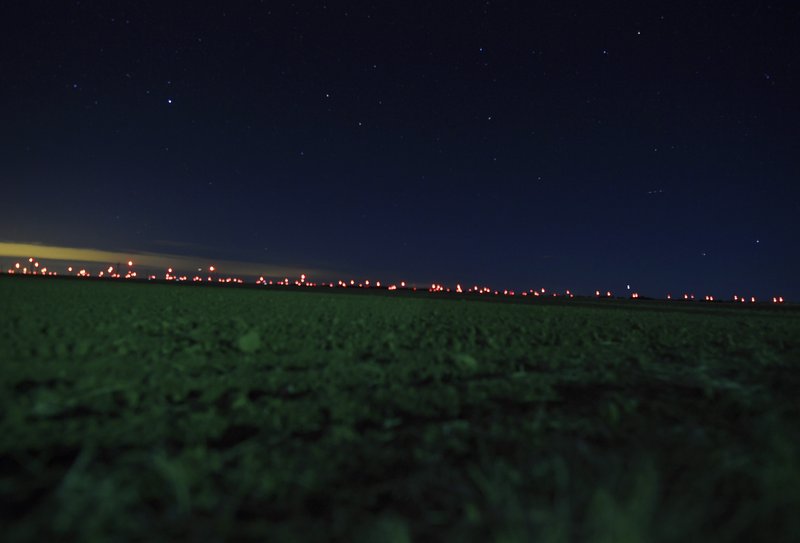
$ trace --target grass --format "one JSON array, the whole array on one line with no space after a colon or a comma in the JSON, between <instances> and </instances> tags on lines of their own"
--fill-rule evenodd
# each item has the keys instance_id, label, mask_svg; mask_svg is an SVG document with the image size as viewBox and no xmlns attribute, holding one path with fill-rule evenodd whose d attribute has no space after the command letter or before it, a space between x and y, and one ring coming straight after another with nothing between
<instances>
[{"instance_id":1,"label":"grass","mask_svg":"<svg viewBox=\"0 0 800 543\"><path fill-rule=\"evenodd\" d=\"M210 288L0 277L0 527L6 541L351 540L397 542L440 539L467 541L787 541L800 539L800 311L793 307L747 308L705 304L623 303L485 303L447 299Z\"/></svg>"}]
</instances>

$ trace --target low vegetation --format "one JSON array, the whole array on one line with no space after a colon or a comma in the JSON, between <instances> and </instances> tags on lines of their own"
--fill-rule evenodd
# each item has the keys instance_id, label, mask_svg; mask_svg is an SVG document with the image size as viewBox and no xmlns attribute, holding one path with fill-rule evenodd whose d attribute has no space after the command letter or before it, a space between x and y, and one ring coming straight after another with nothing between
<instances>
[{"instance_id":1,"label":"low vegetation","mask_svg":"<svg viewBox=\"0 0 800 543\"><path fill-rule=\"evenodd\" d=\"M462 541L799 541L800 537L800 311L793 307L732 307L722 304L674 304L639 302L492 303L425 297L340 294L2 277L0 281L0 526L5 541L352 540L396 542L446 539Z\"/></svg>"}]
</instances>

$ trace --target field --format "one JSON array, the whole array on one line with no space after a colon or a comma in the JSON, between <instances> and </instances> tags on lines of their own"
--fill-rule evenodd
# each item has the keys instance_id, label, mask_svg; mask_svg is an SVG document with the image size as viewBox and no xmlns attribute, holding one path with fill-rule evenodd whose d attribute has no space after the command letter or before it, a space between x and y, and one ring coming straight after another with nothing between
<instances>
[{"instance_id":1,"label":"field","mask_svg":"<svg viewBox=\"0 0 800 543\"><path fill-rule=\"evenodd\" d=\"M724 304L603 301L501 303L395 295L283 291L0 277L0 529L5 541L321 540L398 542L424 540L489 541L799 541L800 535L800 312L796 307L732 307Z\"/></svg>"}]
</instances>

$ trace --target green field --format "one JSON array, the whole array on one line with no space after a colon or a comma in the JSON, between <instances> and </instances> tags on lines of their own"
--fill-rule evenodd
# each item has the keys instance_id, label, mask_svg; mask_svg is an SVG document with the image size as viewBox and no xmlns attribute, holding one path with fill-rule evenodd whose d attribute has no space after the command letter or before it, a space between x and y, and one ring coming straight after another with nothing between
<instances>
[{"instance_id":1,"label":"green field","mask_svg":"<svg viewBox=\"0 0 800 543\"><path fill-rule=\"evenodd\" d=\"M722 304L604 301L497 303L396 295L283 291L0 277L0 512L3 541L321 540L394 542L428 540L481 541L800 541L800 310L793 307L733 307Z\"/></svg>"}]
</instances>

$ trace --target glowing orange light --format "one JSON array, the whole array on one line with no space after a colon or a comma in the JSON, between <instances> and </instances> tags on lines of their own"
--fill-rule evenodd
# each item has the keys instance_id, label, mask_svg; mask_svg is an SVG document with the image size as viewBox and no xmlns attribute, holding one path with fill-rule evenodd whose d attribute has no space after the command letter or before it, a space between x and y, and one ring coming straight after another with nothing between
<instances>
[{"instance_id":1,"label":"glowing orange light","mask_svg":"<svg viewBox=\"0 0 800 543\"><path fill-rule=\"evenodd\" d=\"M68 266L68 272L72 272L73 270L74 269L70 266L69 268Z\"/></svg>"},{"instance_id":2,"label":"glowing orange light","mask_svg":"<svg viewBox=\"0 0 800 543\"><path fill-rule=\"evenodd\" d=\"M35 260L33 259L35 258L31 257L27 260L31 263Z\"/></svg>"},{"instance_id":3,"label":"glowing orange light","mask_svg":"<svg viewBox=\"0 0 800 543\"><path fill-rule=\"evenodd\" d=\"M20 263L15 263L15 268L18 269L20 268ZM70 270L71 272L71 269Z\"/></svg>"}]
</instances>

